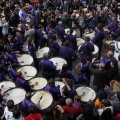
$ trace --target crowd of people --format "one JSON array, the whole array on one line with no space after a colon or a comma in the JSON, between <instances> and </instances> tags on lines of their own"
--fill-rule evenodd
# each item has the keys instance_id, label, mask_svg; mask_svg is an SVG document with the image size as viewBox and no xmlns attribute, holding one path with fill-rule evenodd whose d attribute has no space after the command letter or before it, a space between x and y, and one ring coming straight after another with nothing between
<instances>
[{"instance_id":1,"label":"crowd of people","mask_svg":"<svg viewBox=\"0 0 120 120\"><path fill-rule=\"evenodd\" d=\"M120 120L120 50L120 30L119 11L118 6L119 4L117 0L47 0L39 0L36 4L28 0L0 0L0 81L11 81L15 84L17 88L23 88L26 92L25 97L19 105L15 105L14 100L10 100L6 101L3 97L7 95L1 92L0 97L0 112L1 120ZM42 69L42 75L36 75L39 77L41 76L47 80L47 85L43 90L48 92L52 95L53 99L52 103L49 107L44 110L41 110L40 101L36 104L31 101L33 90L34 85L24 78L22 72L18 72L17 69L21 66L17 58L22 54L28 54L32 56L33 60L33 65L37 70L39 74ZM83 93L83 95L78 95L75 89L81 86L86 86L90 87L94 90L96 97L94 100L86 102L81 101L81 98L87 93ZM56 66L53 62L48 59L54 57L59 57L64 59L68 63L63 65L61 70L56 70ZM111 49L105 50L104 47L104 42L108 40L109 38L114 44L115 50L109 50ZM49 47L49 53L44 53L42 58L38 60L36 52L45 47ZM61 80L65 85L62 89L62 95L59 86L55 86L55 82L58 77L60 82ZM73 33L77 31L77 36L85 40L84 41L78 50L77 37ZM90 34L91 31L94 32L94 37L92 38L83 35L87 30ZM95 50L94 44L99 49L96 57L93 53ZM76 59L80 62L76 66L72 66ZM28 51L24 51L24 46L27 46ZM69 32L64 30L69 27ZM107 27L107 31L103 28ZM102 54L104 50L105 55ZM2 86L1 89L2 92Z\"/></svg>"}]
</instances>

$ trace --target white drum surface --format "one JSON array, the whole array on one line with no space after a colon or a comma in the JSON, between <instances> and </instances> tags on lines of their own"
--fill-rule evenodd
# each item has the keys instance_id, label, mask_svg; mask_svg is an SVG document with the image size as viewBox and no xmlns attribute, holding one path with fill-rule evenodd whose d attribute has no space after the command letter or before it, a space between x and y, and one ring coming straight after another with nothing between
<instances>
[{"instance_id":1,"label":"white drum surface","mask_svg":"<svg viewBox=\"0 0 120 120\"><path fill-rule=\"evenodd\" d=\"M32 87L30 88L34 90L39 90L44 88L47 84L47 80L45 78L39 77L35 77L37 78L34 78L29 81L31 85L35 85Z\"/></svg>"},{"instance_id":2,"label":"white drum surface","mask_svg":"<svg viewBox=\"0 0 120 120\"><path fill-rule=\"evenodd\" d=\"M52 103L53 102L53 98L51 94L49 92L43 91L39 91L37 92L32 96L31 100L36 104L37 104L39 100L40 104L41 111L42 110L48 108Z\"/></svg>"},{"instance_id":3,"label":"white drum surface","mask_svg":"<svg viewBox=\"0 0 120 120\"><path fill-rule=\"evenodd\" d=\"M66 28L68 29L65 29L65 33L68 34L70 34L70 28ZM76 31L74 29L72 34L75 35L76 35Z\"/></svg>"},{"instance_id":4,"label":"white drum surface","mask_svg":"<svg viewBox=\"0 0 120 120\"><path fill-rule=\"evenodd\" d=\"M29 80L34 77L36 76L37 72L36 68L32 66L24 66L20 67L17 71L17 72L21 71L23 75L23 77L25 80Z\"/></svg>"},{"instance_id":5,"label":"white drum surface","mask_svg":"<svg viewBox=\"0 0 120 120\"><path fill-rule=\"evenodd\" d=\"M93 91L94 90L88 87L82 86L83 87L78 87L76 90L77 94L81 97L81 101L86 102L88 102L90 100L94 100L96 97L96 93Z\"/></svg>"},{"instance_id":6,"label":"white drum surface","mask_svg":"<svg viewBox=\"0 0 120 120\"><path fill-rule=\"evenodd\" d=\"M23 45L22 51L25 52L29 52L28 45Z\"/></svg>"},{"instance_id":7,"label":"white drum surface","mask_svg":"<svg viewBox=\"0 0 120 120\"><path fill-rule=\"evenodd\" d=\"M80 38L76 38L77 42L77 46L79 46L86 41L83 40L85 39Z\"/></svg>"},{"instance_id":8,"label":"white drum surface","mask_svg":"<svg viewBox=\"0 0 120 120\"><path fill-rule=\"evenodd\" d=\"M23 89L19 88L16 88L12 89L6 92L5 94L8 94L6 95L7 99L7 102L9 100L13 100L15 104L16 105L22 102L22 101L25 97L26 91Z\"/></svg>"},{"instance_id":9,"label":"white drum surface","mask_svg":"<svg viewBox=\"0 0 120 120\"><path fill-rule=\"evenodd\" d=\"M16 87L14 83L10 81L4 81L0 83L0 87L1 91L2 94L8 90L12 88Z\"/></svg>"},{"instance_id":10,"label":"white drum surface","mask_svg":"<svg viewBox=\"0 0 120 120\"><path fill-rule=\"evenodd\" d=\"M55 57L53 58L52 59L51 57L50 62L51 60L56 67L56 70L58 70L62 69L63 64L67 64L67 63L63 58Z\"/></svg>"},{"instance_id":11,"label":"white drum surface","mask_svg":"<svg viewBox=\"0 0 120 120\"><path fill-rule=\"evenodd\" d=\"M95 32L94 31L90 33L91 32L88 32L84 33L85 38L86 37L90 37L90 39L93 39L95 36Z\"/></svg>"},{"instance_id":12,"label":"white drum surface","mask_svg":"<svg viewBox=\"0 0 120 120\"><path fill-rule=\"evenodd\" d=\"M31 65L33 62L33 57L27 54L24 54L19 57L17 57L17 59L19 63L19 64L23 66L24 65Z\"/></svg>"},{"instance_id":13,"label":"white drum surface","mask_svg":"<svg viewBox=\"0 0 120 120\"><path fill-rule=\"evenodd\" d=\"M49 51L49 48L47 47L43 47L45 48L42 48L36 52L36 57L39 58L43 58L43 54L46 53L50 52Z\"/></svg>"}]
</instances>

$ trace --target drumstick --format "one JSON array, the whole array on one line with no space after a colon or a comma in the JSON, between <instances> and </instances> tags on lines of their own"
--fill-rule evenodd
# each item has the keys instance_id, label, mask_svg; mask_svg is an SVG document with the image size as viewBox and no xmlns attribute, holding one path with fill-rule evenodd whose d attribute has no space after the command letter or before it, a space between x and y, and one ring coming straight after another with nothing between
<instances>
[{"instance_id":1,"label":"drumstick","mask_svg":"<svg viewBox=\"0 0 120 120\"><path fill-rule=\"evenodd\" d=\"M41 96L38 102L40 102L40 100L44 97L42 96Z\"/></svg>"},{"instance_id":2,"label":"drumstick","mask_svg":"<svg viewBox=\"0 0 120 120\"><path fill-rule=\"evenodd\" d=\"M20 61L19 63L24 63L24 61Z\"/></svg>"}]
</instances>

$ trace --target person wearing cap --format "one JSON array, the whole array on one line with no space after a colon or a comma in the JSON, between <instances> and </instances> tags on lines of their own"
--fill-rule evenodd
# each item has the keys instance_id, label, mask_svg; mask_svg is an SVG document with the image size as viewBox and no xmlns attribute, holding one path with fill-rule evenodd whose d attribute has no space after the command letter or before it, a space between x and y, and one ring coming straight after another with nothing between
<instances>
[{"instance_id":1,"label":"person wearing cap","mask_svg":"<svg viewBox=\"0 0 120 120\"><path fill-rule=\"evenodd\" d=\"M100 22L97 26L95 34L95 36L92 41L94 44L98 46L99 50L98 59L100 59L102 47L102 42L105 37L105 35L102 29L103 27L101 23Z\"/></svg>"},{"instance_id":2,"label":"person wearing cap","mask_svg":"<svg viewBox=\"0 0 120 120\"><path fill-rule=\"evenodd\" d=\"M25 95L25 97L21 103L20 106L21 106L22 114L24 117L28 116L30 113L29 108L31 105L35 105L36 108L38 112L40 110L40 106L39 101L36 105L31 101L31 98L32 96L30 92L27 92Z\"/></svg>"},{"instance_id":3,"label":"person wearing cap","mask_svg":"<svg viewBox=\"0 0 120 120\"><path fill-rule=\"evenodd\" d=\"M117 30L116 28L115 32L111 32L113 40L119 39L118 38L120 35L120 21L118 24Z\"/></svg>"},{"instance_id":4,"label":"person wearing cap","mask_svg":"<svg viewBox=\"0 0 120 120\"><path fill-rule=\"evenodd\" d=\"M65 30L62 26L62 21L59 21L57 26L55 27L55 31L57 35L57 36L62 42L63 44L65 41L65 37L64 39L65 31Z\"/></svg>"},{"instance_id":5,"label":"person wearing cap","mask_svg":"<svg viewBox=\"0 0 120 120\"><path fill-rule=\"evenodd\" d=\"M73 29L71 27L70 29L70 34L68 34L66 35L66 39L70 41L71 45L71 46L73 49L75 51L77 47L76 35L71 34L73 33Z\"/></svg>"},{"instance_id":6,"label":"person wearing cap","mask_svg":"<svg viewBox=\"0 0 120 120\"><path fill-rule=\"evenodd\" d=\"M82 45L78 51L81 58L81 61L84 65L86 62L86 57L90 56L92 59L92 53L94 50L94 45L90 42L90 38L88 36L86 39L86 42L82 44Z\"/></svg>"},{"instance_id":7,"label":"person wearing cap","mask_svg":"<svg viewBox=\"0 0 120 120\"><path fill-rule=\"evenodd\" d=\"M100 67L95 69L93 66L94 63L96 59L94 58L93 57L92 62L89 67L90 71L92 72L94 76L93 83L93 88L98 96L98 92L102 89L104 88L104 84L106 83L104 83L105 73L106 75L105 64L104 63L100 63L99 66Z\"/></svg>"},{"instance_id":8,"label":"person wearing cap","mask_svg":"<svg viewBox=\"0 0 120 120\"><path fill-rule=\"evenodd\" d=\"M52 94L53 98L54 101L58 101L61 95L60 94L60 88L57 86L55 86L55 80L52 78L48 80L48 84L45 88L45 92L46 91Z\"/></svg>"},{"instance_id":9,"label":"person wearing cap","mask_svg":"<svg viewBox=\"0 0 120 120\"><path fill-rule=\"evenodd\" d=\"M43 60L40 60L40 65L42 68L42 73L43 77L45 77L48 81L50 78L54 78L55 77L55 73L56 67L53 63L53 62L49 60L48 53L44 53L43 56Z\"/></svg>"}]
</instances>

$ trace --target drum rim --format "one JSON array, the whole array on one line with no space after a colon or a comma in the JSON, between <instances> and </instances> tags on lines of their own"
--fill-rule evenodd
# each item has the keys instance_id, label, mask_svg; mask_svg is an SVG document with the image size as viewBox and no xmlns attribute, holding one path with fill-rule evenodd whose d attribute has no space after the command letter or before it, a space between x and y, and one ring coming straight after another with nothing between
<instances>
[{"instance_id":1,"label":"drum rim","mask_svg":"<svg viewBox=\"0 0 120 120\"><path fill-rule=\"evenodd\" d=\"M51 107L52 102L54 101L53 98L52 94L49 92L42 90L38 91L37 90L34 94L34 95L38 92L42 92L40 91L45 92L51 95L52 100L51 104L47 107L43 109L40 110L44 110L47 109L50 105ZM31 97L31 101L34 103L32 100L33 94Z\"/></svg>"},{"instance_id":2,"label":"drum rim","mask_svg":"<svg viewBox=\"0 0 120 120\"><path fill-rule=\"evenodd\" d=\"M38 72L36 68L32 65L25 65L18 67L19 68L15 71L19 71L17 70L21 68L21 67L28 66L34 67L36 70L37 71L35 76L25 81L28 81L35 77L36 77L36 76Z\"/></svg>"}]
</instances>

